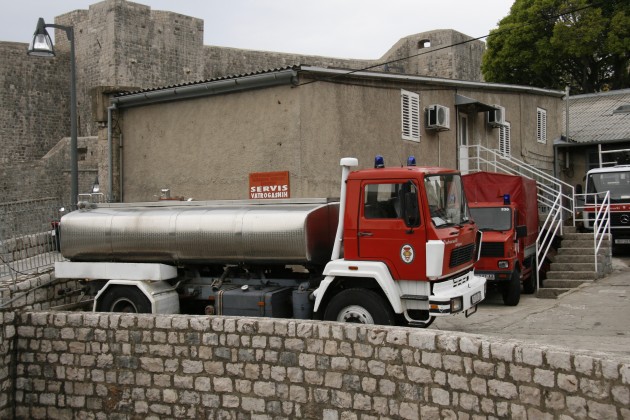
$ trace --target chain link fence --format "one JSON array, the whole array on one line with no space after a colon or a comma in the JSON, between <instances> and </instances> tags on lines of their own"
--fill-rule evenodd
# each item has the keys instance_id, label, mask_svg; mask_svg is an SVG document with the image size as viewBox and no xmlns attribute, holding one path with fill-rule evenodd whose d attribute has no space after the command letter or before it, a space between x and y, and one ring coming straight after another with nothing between
<instances>
[{"instance_id":1,"label":"chain link fence","mask_svg":"<svg viewBox=\"0 0 630 420\"><path fill-rule=\"evenodd\" d=\"M59 239L58 224L61 217L68 209L56 198L43 198L41 199L20 201L16 202L0 203L0 280L10 279L15 281L19 275L36 273L53 265L55 261L60 261L64 259L59 252Z\"/></svg>"}]
</instances>

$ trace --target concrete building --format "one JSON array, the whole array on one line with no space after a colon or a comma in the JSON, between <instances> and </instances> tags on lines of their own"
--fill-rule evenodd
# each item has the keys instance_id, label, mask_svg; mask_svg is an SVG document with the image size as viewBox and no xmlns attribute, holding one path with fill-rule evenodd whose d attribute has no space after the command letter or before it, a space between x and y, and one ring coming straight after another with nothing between
<instances>
[{"instance_id":1,"label":"concrete building","mask_svg":"<svg viewBox=\"0 0 630 420\"><path fill-rule=\"evenodd\" d=\"M290 174L290 197L331 197L339 194L339 158L346 156L358 157L362 167L371 167L376 154L384 155L387 165L403 165L409 155L414 155L419 165L435 165L466 169L468 151L460 146L478 145L503 152L551 173L553 169L553 139L561 136L562 92L535 88L379 72L352 72L309 66L291 66L286 68L159 88L148 89L116 95L112 101L116 108L112 114L116 130L108 137L109 130L102 129L99 136L102 151L111 140L114 182L112 189L115 201L154 201L162 189L169 188L173 195L198 199L247 199L249 190L248 177L254 172L286 171ZM504 117L500 124L488 123L488 114L495 116L498 109ZM445 119L428 121L430 110L438 110ZM101 187L107 185L108 168L101 168Z\"/></svg>"},{"instance_id":2,"label":"concrete building","mask_svg":"<svg viewBox=\"0 0 630 420\"><path fill-rule=\"evenodd\" d=\"M602 166L610 166L616 164L630 164L630 88L621 90L572 96L569 99L569 140L565 137L556 140L555 145L557 151L558 161L557 173L573 185L581 184L584 188L583 179L588 170ZM623 150L616 153L606 153L615 150ZM566 118L566 112L562 115Z\"/></svg>"}]
</instances>

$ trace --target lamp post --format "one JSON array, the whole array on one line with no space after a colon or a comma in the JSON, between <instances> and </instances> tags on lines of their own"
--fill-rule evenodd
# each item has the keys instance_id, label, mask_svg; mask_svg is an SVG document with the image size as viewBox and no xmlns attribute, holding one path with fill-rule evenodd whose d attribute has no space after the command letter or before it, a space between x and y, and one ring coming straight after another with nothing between
<instances>
[{"instance_id":1,"label":"lamp post","mask_svg":"<svg viewBox=\"0 0 630 420\"><path fill-rule=\"evenodd\" d=\"M54 24L46 24L43 18L39 18L36 29L28 49L28 55L44 57L54 57L55 55L51 38L45 28L53 28L65 31L67 37L70 44L70 57L71 67L70 88L71 138L70 146L71 158L71 205L75 206L78 196L78 182L77 129L76 90L76 71L75 56L74 33L73 27Z\"/></svg>"}]
</instances>

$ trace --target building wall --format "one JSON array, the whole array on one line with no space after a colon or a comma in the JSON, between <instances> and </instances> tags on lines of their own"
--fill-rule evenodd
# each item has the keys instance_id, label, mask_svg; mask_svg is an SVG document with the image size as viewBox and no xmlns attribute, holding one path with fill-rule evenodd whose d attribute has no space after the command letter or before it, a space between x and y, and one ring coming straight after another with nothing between
<instances>
[{"instance_id":1,"label":"building wall","mask_svg":"<svg viewBox=\"0 0 630 420\"><path fill-rule=\"evenodd\" d=\"M464 94L484 103L505 105L508 120L512 123L512 156L552 172L553 152L552 142L543 145L535 142L537 106L548 108L548 140L559 135L559 128L553 123L562 105L558 97L485 89L465 90L399 81L379 81L359 78L311 83L308 72L302 72L298 86L283 86L121 109L117 115L123 139L123 175L124 201L155 201L161 188L169 188L174 196L192 197L197 200L214 199L248 199L248 175L253 172L290 171L291 197L335 197L339 195L339 159L348 156L358 157L361 168L372 167L375 155L382 154L388 166L404 165L409 155L415 155L418 165L457 168L459 156L456 93ZM421 104L421 138L419 142L401 140L401 88L419 93ZM494 149L499 148L499 131L486 125L486 112L470 113L470 143ZM438 132L425 129L425 109L433 103L450 108L451 130Z\"/></svg>"},{"instance_id":2,"label":"building wall","mask_svg":"<svg viewBox=\"0 0 630 420\"><path fill-rule=\"evenodd\" d=\"M69 132L70 119L69 98L69 61L63 57L48 59L27 56L27 44L0 42L0 117L0 140L2 144L0 151L0 164L5 165L32 161L42 158L60 139L60 133Z\"/></svg>"},{"instance_id":3,"label":"building wall","mask_svg":"<svg viewBox=\"0 0 630 420\"><path fill-rule=\"evenodd\" d=\"M1 372L14 372L16 418L105 418L138 416L208 418L334 418L383 417L407 419L468 418L577 418L618 419L630 417L630 364L612 355L583 353L563 348L543 347L492 338L482 338L459 333L417 329L278 319L88 313L23 312L4 316L2 350L15 347L15 370L10 368L12 361L5 350ZM1 390L3 397L13 389L9 385Z\"/></svg>"}]
</instances>

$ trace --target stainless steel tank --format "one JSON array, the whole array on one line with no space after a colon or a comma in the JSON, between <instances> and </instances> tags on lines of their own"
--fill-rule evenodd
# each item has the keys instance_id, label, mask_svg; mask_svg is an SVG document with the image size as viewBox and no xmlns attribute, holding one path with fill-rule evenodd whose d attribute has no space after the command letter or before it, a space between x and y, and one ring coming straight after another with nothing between
<instances>
[{"instance_id":1,"label":"stainless steel tank","mask_svg":"<svg viewBox=\"0 0 630 420\"><path fill-rule=\"evenodd\" d=\"M120 204L107 204L70 213L61 218L60 228L61 250L64 257L76 261L164 262L173 263L243 263L322 264L330 259L338 219L339 203L322 200L285 201L277 204L244 202L196 202L172 204L168 205L162 202L138 205Z\"/></svg>"}]
</instances>

